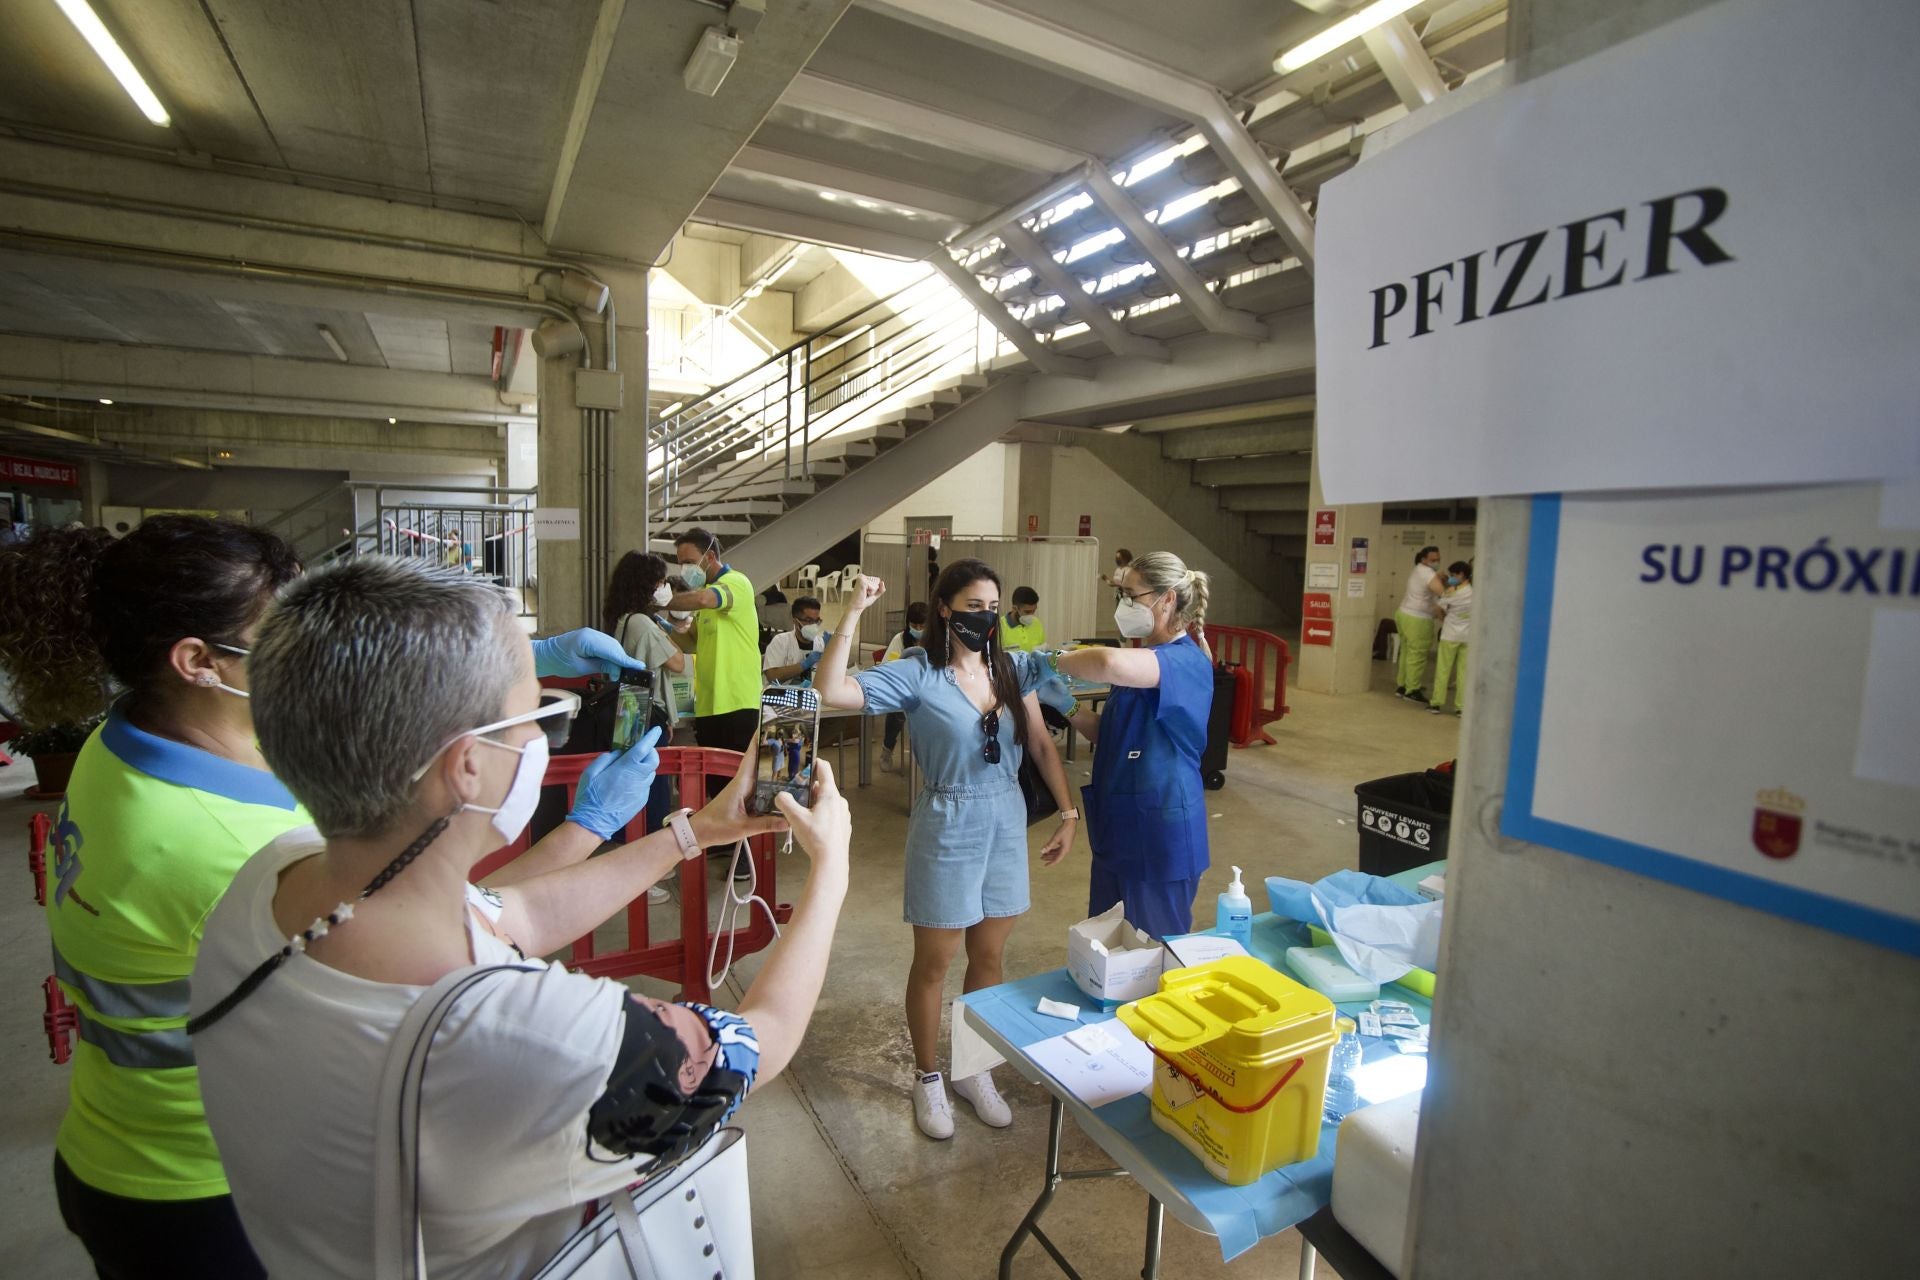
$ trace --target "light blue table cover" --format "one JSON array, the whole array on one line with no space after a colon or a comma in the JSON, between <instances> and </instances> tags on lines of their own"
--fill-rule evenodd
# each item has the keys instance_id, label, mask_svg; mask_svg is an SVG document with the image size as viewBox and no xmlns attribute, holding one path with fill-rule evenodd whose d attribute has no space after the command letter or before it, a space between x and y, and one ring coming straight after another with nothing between
<instances>
[{"instance_id":1,"label":"light blue table cover","mask_svg":"<svg viewBox=\"0 0 1920 1280\"><path fill-rule=\"evenodd\" d=\"M1224 1260L1231 1260L1264 1238L1285 1230L1312 1216L1330 1202L1337 1126L1324 1123L1315 1157L1271 1172L1252 1184L1237 1188L1214 1179L1187 1149L1153 1123L1149 1095L1136 1095L1096 1108L1087 1107L1018 1050L1071 1029L1064 1020L1037 1013L1035 1005L1042 996L1081 1006L1083 1025L1113 1018L1077 988L1063 968L960 996L957 1001L987 1038L1016 1068L1062 1098L1084 1132L1119 1164L1156 1192L1178 1220L1218 1237ZM1264 913L1254 916L1251 952L1285 974L1285 948L1307 944L1304 926ZM1391 983L1382 988L1382 998L1404 1000L1425 1024L1431 1017L1429 1000ZM1362 1037L1365 1061L1397 1055L1389 1041ZM1369 1007L1367 1001L1336 1006L1351 1015Z\"/></svg>"}]
</instances>

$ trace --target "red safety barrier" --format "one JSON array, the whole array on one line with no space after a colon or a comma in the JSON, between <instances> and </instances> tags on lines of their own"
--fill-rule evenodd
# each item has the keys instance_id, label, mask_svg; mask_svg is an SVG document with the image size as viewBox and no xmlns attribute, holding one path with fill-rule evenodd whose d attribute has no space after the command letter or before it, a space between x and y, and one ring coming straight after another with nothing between
<instances>
[{"instance_id":1,"label":"red safety barrier","mask_svg":"<svg viewBox=\"0 0 1920 1280\"><path fill-rule=\"evenodd\" d=\"M1216 664L1242 667L1252 674L1252 705L1246 718L1235 716L1231 737L1234 747L1246 747L1258 741L1276 743L1264 726L1284 718L1289 709L1286 699L1286 675L1290 660L1290 647L1283 638L1262 630L1209 623L1203 628Z\"/></svg>"},{"instance_id":2,"label":"red safety barrier","mask_svg":"<svg viewBox=\"0 0 1920 1280\"><path fill-rule=\"evenodd\" d=\"M640 974L681 983L681 999L704 1001L710 999L708 962L714 936L708 917L708 859L700 856L679 863L680 936L655 942L650 937L647 896L642 892L626 909L626 946L618 950L601 950L593 933L572 942L568 966L591 976L619 978ZM707 800L707 776L734 776L742 758L740 753L708 748L660 748L658 777L678 780L679 807L701 808ZM758 895L772 905L775 919L783 923L791 916L791 905L776 901L775 838L767 834L750 841ZM596 758L594 754L553 756L542 786L565 786L570 809L582 772ZM745 925L731 930L732 952L736 958L765 948L775 936L764 912L754 909ZM531 846L525 832L516 842L488 855L475 866L471 878L476 882L506 866ZM618 843L639 839L647 830L644 810L615 838ZM719 946L724 954L730 941L722 935ZM618 926L611 920L602 929Z\"/></svg>"},{"instance_id":3,"label":"red safety barrier","mask_svg":"<svg viewBox=\"0 0 1920 1280\"><path fill-rule=\"evenodd\" d=\"M29 825L28 861L34 884L35 901L43 907L46 901L46 852L52 825L50 817L41 811L30 816Z\"/></svg>"},{"instance_id":4,"label":"red safety barrier","mask_svg":"<svg viewBox=\"0 0 1920 1280\"><path fill-rule=\"evenodd\" d=\"M64 1065L72 1057L72 1038L77 1033L79 1015L76 1009L67 1002L56 978L50 974L43 982L45 1005L43 1016L43 1027L48 1039L51 1060L57 1065Z\"/></svg>"}]
</instances>

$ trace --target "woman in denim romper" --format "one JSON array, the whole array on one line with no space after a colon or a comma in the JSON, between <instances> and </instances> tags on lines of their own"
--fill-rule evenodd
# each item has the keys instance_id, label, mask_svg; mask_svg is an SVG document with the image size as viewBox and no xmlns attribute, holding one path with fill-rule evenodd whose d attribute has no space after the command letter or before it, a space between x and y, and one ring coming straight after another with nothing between
<instances>
[{"instance_id":1,"label":"woman in denim romper","mask_svg":"<svg viewBox=\"0 0 1920 1280\"><path fill-rule=\"evenodd\" d=\"M914 754L925 781L909 822L904 918L914 928L915 944L905 1003L919 1078L912 1095L917 1125L930 1138L949 1138L954 1128L943 1079L936 1067L943 987L947 970L964 940L967 957L965 991L999 984L1004 947L1015 920L1028 909L1027 813L1018 778L1024 751L1030 749L1061 812L1061 823L1040 853L1043 864L1055 864L1071 847L1078 820L1055 747L1032 692L1046 669L1032 654L1006 652L999 643L1000 580L988 564L971 558L947 566L935 586L935 605L924 638L925 650L848 678L845 666L861 615L885 590L878 579L861 577L819 664L814 687L827 707L907 714ZM954 1089L989 1124L1003 1128L1012 1118L986 1071L954 1082Z\"/></svg>"}]
</instances>

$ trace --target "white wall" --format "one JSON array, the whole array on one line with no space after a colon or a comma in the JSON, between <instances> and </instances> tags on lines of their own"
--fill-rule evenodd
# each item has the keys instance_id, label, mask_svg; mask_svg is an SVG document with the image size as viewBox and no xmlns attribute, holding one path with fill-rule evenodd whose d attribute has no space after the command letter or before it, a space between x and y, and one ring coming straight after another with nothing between
<instances>
[{"instance_id":1,"label":"white wall","mask_svg":"<svg viewBox=\"0 0 1920 1280\"><path fill-rule=\"evenodd\" d=\"M978 536L1011 533L1006 523L1004 495L1007 489L1005 445L994 442L872 520L865 529L868 533L894 535L905 532L904 521L911 516L941 514L953 517L952 534Z\"/></svg>"},{"instance_id":2,"label":"white wall","mask_svg":"<svg viewBox=\"0 0 1920 1280\"><path fill-rule=\"evenodd\" d=\"M1077 535L1080 514L1092 516L1091 532L1101 543L1103 564L1108 564L1114 549L1125 546L1137 555L1154 550L1173 550L1191 567L1211 575L1210 620L1220 624L1246 626L1278 631L1284 626L1278 607L1237 570L1199 544L1179 524L1086 450L1052 445L1051 508L1045 528L1059 536ZM1095 579L1086 586L1105 603L1096 614L1104 620L1103 629L1111 630L1111 601Z\"/></svg>"},{"instance_id":3,"label":"white wall","mask_svg":"<svg viewBox=\"0 0 1920 1280\"><path fill-rule=\"evenodd\" d=\"M1383 525L1380 535L1369 549L1369 575L1378 575L1373 585L1376 620L1392 617L1397 610L1414 563L1413 556L1422 546L1437 545L1441 553L1441 570L1457 560L1474 561L1475 526L1471 524L1429 525Z\"/></svg>"}]
</instances>

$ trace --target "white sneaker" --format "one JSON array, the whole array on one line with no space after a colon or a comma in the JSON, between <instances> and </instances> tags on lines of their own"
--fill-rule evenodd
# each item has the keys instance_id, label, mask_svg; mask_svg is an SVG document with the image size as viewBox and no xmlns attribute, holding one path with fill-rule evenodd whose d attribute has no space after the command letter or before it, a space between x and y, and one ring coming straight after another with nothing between
<instances>
[{"instance_id":1,"label":"white sneaker","mask_svg":"<svg viewBox=\"0 0 1920 1280\"><path fill-rule=\"evenodd\" d=\"M980 1121L992 1127L1001 1128L1011 1126L1012 1114L1004 1099L999 1095L989 1072L984 1071L953 1082L953 1093L971 1103Z\"/></svg>"},{"instance_id":2,"label":"white sneaker","mask_svg":"<svg viewBox=\"0 0 1920 1280\"><path fill-rule=\"evenodd\" d=\"M657 906L667 904L671 899L670 891L664 885L654 885L647 890L647 900L650 905Z\"/></svg>"},{"instance_id":3,"label":"white sneaker","mask_svg":"<svg viewBox=\"0 0 1920 1280\"><path fill-rule=\"evenodd\" d=\"M880 767L882 772L889 774L895 774L899 772L899 768L892 751L883 750L880 756Z\"/></svg>"},{"instance_id":4,"label":"white sneaker","mask_svg":"<svg viewBox=\"0 0 1920 1280\"><path fill-rule=\"evenodd\" d=\"M944 1079L940 1072L931 1072L921 1076L912 1089L914 1112L917 1125L926 1136L939 1140L950 1139L954 1130L951 1104L946 1094Z\"/></svg>"}]
</instances>

